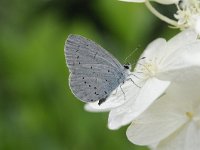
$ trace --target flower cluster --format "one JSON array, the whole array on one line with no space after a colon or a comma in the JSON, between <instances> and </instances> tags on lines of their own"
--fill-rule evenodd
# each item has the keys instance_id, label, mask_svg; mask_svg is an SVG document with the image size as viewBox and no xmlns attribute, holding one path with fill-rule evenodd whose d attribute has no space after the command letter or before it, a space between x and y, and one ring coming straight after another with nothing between
<instances>
[{"instance_id":1,"label":"flower cluster","mask_svg":"<svg viewBox=\"0 0 200 150\"><path fill-rule=\"evenodd\" d=\"M185 1L180 1L179 5L177 5L178 10L176 14L174 15L175 17L178 21L178 27L182 29L190 28L190 27L195 29L197 33L200 33L200 1L196 0L183 0Z\"/></svg>"},{"instance_id":2,"label":"flower cluster","mask_svg":"<svg viewBox=\"0 0 200 150\"><path fill-rule=\"evenodd\" d=\"M177 9L177 11L174 15L174 19L177 19L175 20L171 19L161 14L153 7L149 1L150 0L122 0L120 1L133 2L144 2L151 12L161 19L162 20L175 27L175 28L179 28L182 30L184 30L190 28L194 29L197 33L200 33L200 1L198 0L151 0L164 5L172 4L176 5Z\"/></svg>"},{"instance_id":3,"label":"flower cluster","mask_svg":"<svg viewBox=\"0 0 200 150\"><path fill-rule=\"evenodd\" d=\"M94 112L109 111L108 126L111 129L118 129L124 125L131 124L128 128L127 133L127 137L133 144L149 146L150 149L155 150L199 150L200 146L200 72L200 42L198 33L200 33L200 0L151 0L163 4L175 4L177 7L177 11L174 15L177 20L171 20L158 13L152 6L148 0L122 0L129 2L144 2L151 11L165 21L181 29L181 32L176 35L168 41L162 38L158 38L148 45L141 56L135 68L130 77L135 84L134 84L128 79L124 84L119 86L117 90L112 92L105 102L99 106L97 102L85 104L85 110Z\"/></svg>"},{"instance_id":4,"label":"flower cluster","mask_svg":"<svg viewBox=\"0 0 200 150\"><path fill-rule=\"evenodd\" d=\"M129 127L127 131L127 136L130 141L136 144L141 145L147 145L156 150L199 150L200 144L199 139L200 141L200 96L199 89L200 85L199 74L191 75L190 73L190 79L183 82L178 82L180 83L175 82L166 90L165 95L161 97L152 105L141 115L136 119L132 123Z\"/></svg>"}]
</instances>

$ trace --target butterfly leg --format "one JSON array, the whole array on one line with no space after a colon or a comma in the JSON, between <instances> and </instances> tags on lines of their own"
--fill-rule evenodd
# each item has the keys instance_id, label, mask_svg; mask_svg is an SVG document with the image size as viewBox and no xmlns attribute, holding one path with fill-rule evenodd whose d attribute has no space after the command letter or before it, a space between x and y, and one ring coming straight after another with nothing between
<instances>
[{"instance_id":1,"label":"butterfly leg","mask_svg":"<svg viewBox=\"0 0 200 150\"><path fill-rule=\"evenodd\" d=\"M124 84L120 84L120 88L123 93L124 97L124 100L126 100L126 96L124 90L123 92L122 85ZM124 83L124 82L123 81L123 83Z\"/></svg>"},{"instance_id":2,"label":"butterfly leg","mask_svg":"<svg viewBox=\"0 0 200 150\"><path fill-rule=\"evenodd\" d=\"M130 73L129 76L132 75L137 78L140 79L140 78L133 73Z\"/></svg>"},{"instance_id":3,"label":"butterfly leg","mask_svg":"<svg viewBox=\"0 0 200 150\"><path fill-rule=\"evenodd\" d=\"M139 88L142 88L140 86L135 83L132 79L133 78L128 78L125 80L131 80L134 85L135 85Z\"/></svg>"}]
</instances>

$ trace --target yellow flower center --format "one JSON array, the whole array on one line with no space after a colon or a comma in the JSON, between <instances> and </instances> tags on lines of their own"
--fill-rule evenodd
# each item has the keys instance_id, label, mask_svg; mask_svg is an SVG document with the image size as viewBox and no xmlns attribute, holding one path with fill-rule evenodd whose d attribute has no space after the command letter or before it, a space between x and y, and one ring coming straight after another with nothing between
<instances>
[{"instance_id":1,"label":"yellow flower center","mask_svg":"<svg viewBox=\"0 0 200 150\"><path fill-rule=\"evenodd\" d=\"M187 118L191 121L199 122L200 124L200 119L199 115L196 114L192 112L187 111L189 112L186 112L186 114Z\"/></svg>"},{"instance_id":2,"label":"yellow flower center","mask_svg":"<svg viewBox=\"0 0 200 150\"><path fill-rule=\"evenodd\" d=\"M191 120L193 119L194 114L191 112L186 112L186 116Z\"/></svg>"},{"instance_id":3,"label":"yellow flower center","mask_svg":"<svg viewBox=\"0 0 200 150\"><path fill-rule=\"evenodd\" d=\"M150 60L148 61L147 61L143 63L139 63L135 70L135 72L142 73L142 74L145 79L156 76L156 75L158 71L157 65L156 65L155 61Z\"/></svg>"}]
</instances>

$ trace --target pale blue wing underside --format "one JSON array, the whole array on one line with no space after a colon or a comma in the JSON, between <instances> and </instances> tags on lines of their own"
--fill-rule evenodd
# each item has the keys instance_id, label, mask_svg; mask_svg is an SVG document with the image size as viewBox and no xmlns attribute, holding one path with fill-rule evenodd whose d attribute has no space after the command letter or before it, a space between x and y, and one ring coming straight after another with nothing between
<instances>
[{"instance_id":1,"label":"pale blue wing underside","mask_svg":"<svg viewBox=\"0 0 200 150\"><path fill-rule=\"evenodd\" d=\"M125 80L126 72L124 71L124 67L120 64L118 60L113 57L113 56L100 46L95 43L94 42L83 37L78 35L69 35L66 41L65 46L65 55L68 67L71 73L70 78L70 87L74 95L82 101L86 102L90 102L99 100L104 99L109 96L109 95L121 82Z\"/></svg>"}]
</instances>

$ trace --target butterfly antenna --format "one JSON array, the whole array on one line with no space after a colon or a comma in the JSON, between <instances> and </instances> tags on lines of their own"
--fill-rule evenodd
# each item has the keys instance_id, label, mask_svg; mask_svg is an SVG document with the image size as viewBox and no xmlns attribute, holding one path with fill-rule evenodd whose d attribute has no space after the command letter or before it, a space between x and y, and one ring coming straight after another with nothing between
<instances>
[{"instance_id":1,"label":"butterfly antenna","mask_svg":"<svg viewBox=\"0 0 200 150\"><path fill-rule=\"evenodd\" d=\"M145 59L147 57L141 57L141 59L140 57L136 63L136 61L131 64L132 65L130 66L135 65L141 60Z\"/></svg>"},{"instance_id":2,"label":"butterfly antenna","mask_svg":"<svg viewBox=\"0 0 200 150\"><path fill-rule=\"evenodd\" d=\"M139 46L136 48L125 58L124 63L125 64L128 62L126 60L130 57L138 50L140 46Z\"/></svg>"}]
</instances>

